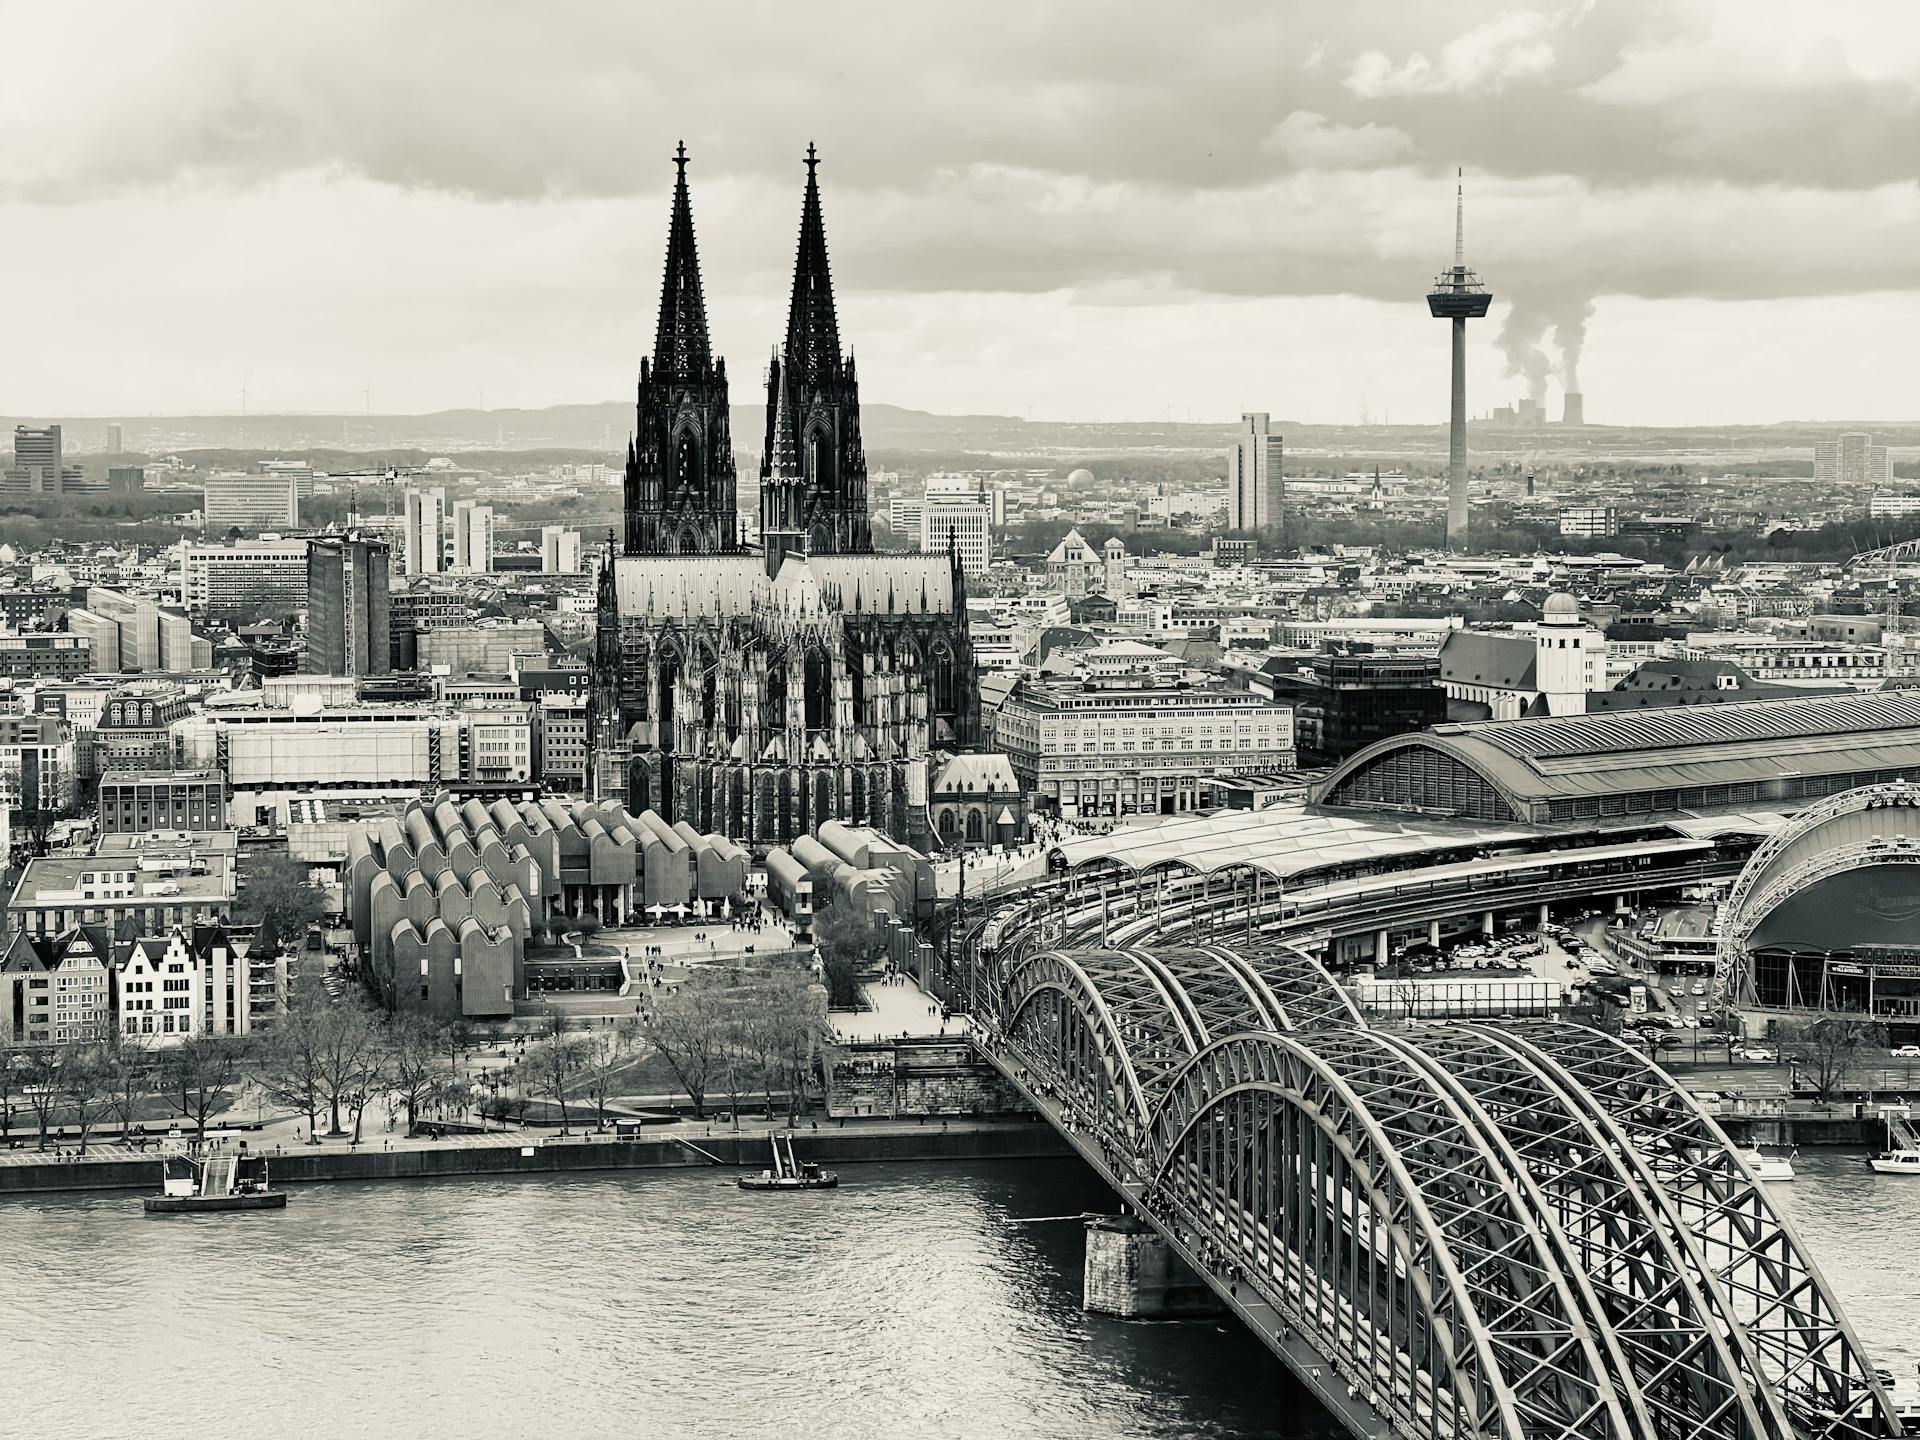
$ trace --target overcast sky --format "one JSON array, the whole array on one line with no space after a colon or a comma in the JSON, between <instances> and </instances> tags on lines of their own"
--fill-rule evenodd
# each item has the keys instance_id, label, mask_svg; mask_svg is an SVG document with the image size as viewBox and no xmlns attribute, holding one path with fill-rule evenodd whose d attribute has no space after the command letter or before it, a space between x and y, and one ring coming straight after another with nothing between
<instances>
[{"instance_id":1,"label":"overcast sky","mask_svg":"<svg viewBox=\"0 0 1920 1440\"><path fill-rule=\"evenodd\" d=\"M807 140L816 140L844 339L859 352L864 397L927 409L1090 419L1227 419L1251 407L1307 421L1444 419L1446 340L1420 297L1452 252L1454 167L1466 169L1468 254L1499 300L1471 334L1474 411L1536 388L1556 413L1572 347L1592 420L1630 424L1920 417L1909 338L1920 330L1920 6L1900 0L1623 0L1547 5L1408 0L1219 3L593 4L60 5L0 0L0 413L135 415L239 408L336 411L544 405L626 395L653 331L675 140L685 137L713 336L746 400L783 323Z\"/></svg>"}]
</instances>

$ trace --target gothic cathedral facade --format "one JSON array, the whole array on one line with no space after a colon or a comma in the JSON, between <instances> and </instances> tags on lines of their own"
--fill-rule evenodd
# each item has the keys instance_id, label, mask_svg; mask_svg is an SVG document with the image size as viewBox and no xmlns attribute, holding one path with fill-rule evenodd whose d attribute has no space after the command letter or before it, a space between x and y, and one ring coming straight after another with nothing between
<instances>
[{"instance_id":1,"label":"gothic cathedral facade","mask_svg":"<svg viewBox=\"0 0 1920 1440\"><path fill-rule=\"evenodd\" d=\"M920 849L932 844L926 813L929 765L979 743L979 692L967 627L965 578L956 554L877 554L872 547L855 363L841 349L813 151L810 147L787 333L769 368L757 545L742 538L724 361L711 354L682 148L679 153L655 350L640 372L635 426L624 473L625 543L600 569L594 666L595 783L600 793L703 833L719 833L764 851L835 819L874 826Z\"/></svg>"}]
</instances>

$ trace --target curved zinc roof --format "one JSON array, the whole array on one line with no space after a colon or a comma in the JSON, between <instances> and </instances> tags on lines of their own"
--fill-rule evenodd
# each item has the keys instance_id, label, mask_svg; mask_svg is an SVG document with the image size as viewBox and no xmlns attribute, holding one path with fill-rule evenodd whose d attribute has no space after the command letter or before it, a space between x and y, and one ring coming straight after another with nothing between
<instances>
[{"instance_id":1,"label":"curved zinc roof","mask_svg":"<svg viewBox=\"0 0 1920 1440\"><path fill-rule=\"evenodd\" d=\"M1875 692L1435 726L1427 731L1383 740L1355 754L1319 785L1315 799L1337 806L1342 783L1392 752L1416 747L1437 751L1467 765L1506 795L1523 815L1535 801L1905 768L1920 776L1920 693Z\"/></svg>"}]
</instances>

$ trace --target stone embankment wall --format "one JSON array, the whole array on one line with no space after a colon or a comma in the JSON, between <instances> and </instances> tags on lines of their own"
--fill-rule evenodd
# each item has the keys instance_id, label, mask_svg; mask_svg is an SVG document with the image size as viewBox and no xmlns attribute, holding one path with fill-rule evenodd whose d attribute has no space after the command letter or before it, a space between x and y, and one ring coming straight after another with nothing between
<instances>
[{"instance_id":1,"label":"stone embankment wall","mask_svg":"<svg viewBox=\"0 0 1920 1440\"><path fill-rule=\"evenodd\" d=\"M275 1185L338 1180L366 1181L528 1174L555 1174L611 1170L714 1167L707 1158L675 1140L651 1138L537 1143L524 1146L451 1144L394 1150L305 1150L270 1159ZM972 1121L945 1131L931 1125L910 1130L866 1131L857 1126L801 1133L797 1144L803 1158L830 1166L874 1162L1037 1158L1071 1155L1069 1145L1037 1117L993 1122ZM0 1164L0 1196L53 1191L131 1189L158 1190L158 1159L129 1160L116 1158ZM768 1162L765 1133L694 1138L693 1143L729 1166L758 1170Z\"/></svg>"}]
</instances>

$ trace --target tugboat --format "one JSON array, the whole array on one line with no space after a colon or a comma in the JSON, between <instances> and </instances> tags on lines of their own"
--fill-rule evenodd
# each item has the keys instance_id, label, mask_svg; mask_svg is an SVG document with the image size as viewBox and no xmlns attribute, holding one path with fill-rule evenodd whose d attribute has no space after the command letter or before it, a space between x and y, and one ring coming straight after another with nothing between
<instances>
[{"instance_id":1,"label":"tugboat","mask_svg":"<svg viewBox=\"0 0 1920 1440\"><path fill-rule=\"evenodd\" d=\"M774 1167L762 1171L756 1176L743 1176L736 1181L740 1189L755 1191L777 1191L838 1188L837 1173L823 1170L814 1162L796 1162L793 1152L791 1135L770 1135Z\"/></svg>"},{"instance_id":2,"label":"tugboat","mask_svg":"<svg viewBox=\"0 0 1920 1440\"><path fill-rule=\"evenodd\" d=\"M288 1192L271 1189L266 1158L215 1150L198 1157L183 1151L162 1156L162 1193L145 1196L142 1203L147 1213L194 1213L285 1208Z\"/></svg>"},{"instance_id":3,"label":"tugboat","mask_svg":"<svg viewBox=\"0 0 1920 1440\"><path fill-rule=\"evenodd\" d=\"M1920 1139L1906 1117L1889 1108L1884 1113L1887 1137L1887 1149L1871 1156L1868 1163L1875 1173L1920 1176Z\"/></svg>"}]
</instances>

